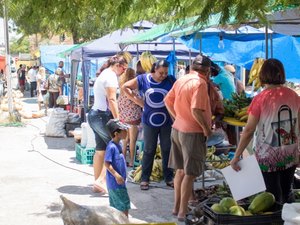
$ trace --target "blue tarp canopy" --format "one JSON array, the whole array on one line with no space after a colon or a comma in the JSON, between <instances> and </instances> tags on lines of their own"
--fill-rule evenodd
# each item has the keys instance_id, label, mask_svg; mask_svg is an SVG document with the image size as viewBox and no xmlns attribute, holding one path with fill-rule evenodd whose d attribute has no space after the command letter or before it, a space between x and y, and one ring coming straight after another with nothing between
<instances>
[{"instance_id":1,"label":"blue tarp canopy","mask_svg":"<svg viewBox=\"0 0 300 225\"><path fill-rule=\"evenodd\" d=\"M42 45L41 47L40 45L41 59L41 65L43 65L46 69L52 73L54 73L55 70L58 66L59 61L64 61L65 65L64 68L68 71L65 71L69 73L69 71L70 65L68 61L66 61L66 58L59 57L58 54L59 53L70 48L74 46L75 45Z\"/></svg>"},{"instance_id":2,"label":"blue tarp canopy","mask_svg":"<svg viewBox=\"0 0 300 225\"><path fill-rule=\"evenodd\" d=\"M210 56L213 60L231 63L250 69L255 58L259 57L261 58L265 58L265 51L266 47L265 37L265 33L261 30L247 26L247 29L243 28L239 32L235 31L218 31L212 32L208 35L201 35L197 32L180 38L180 41L190 48L196 50L200 50L200 42L201 44L201 49L203 54ZM300 78L300 72L298 72L298 65L300 65L300 44L298 38L273 33L268 35L272 37L272 46L269 38L269 57L272 48L272 57L280 60L284 65L286 72L286 78L291 81L294 81ZM220 36L221 34L224 44L224 48L219 48Z\"/></svg>"}]
</instances>

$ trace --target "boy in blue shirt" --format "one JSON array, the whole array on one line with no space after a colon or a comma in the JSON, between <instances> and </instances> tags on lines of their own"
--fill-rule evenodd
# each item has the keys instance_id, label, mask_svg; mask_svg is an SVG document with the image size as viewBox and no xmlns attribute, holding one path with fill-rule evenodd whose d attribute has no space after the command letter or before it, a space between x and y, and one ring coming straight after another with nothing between
<instances>
[{"instance_id":1,"label":"boy in blue shirt","mask_svg":"<svg viewBox=\"0 0 300 225\"><path fill-rule=\"evenodd\" d=\"M112 140L108 144L106 149L105 158L105 166L107 169L106 178L107 186L109 197L110 206L115 208L121 211L128 217L128 211L130 208L130 201L125 182L126 182L126 164L125 157L122 153L122 148L119 142L121 139L125 139L127 135L127 130L129 126L121 122L117 119L110 119L106 125L111 136Z\"/></svg>"}]
</instances>

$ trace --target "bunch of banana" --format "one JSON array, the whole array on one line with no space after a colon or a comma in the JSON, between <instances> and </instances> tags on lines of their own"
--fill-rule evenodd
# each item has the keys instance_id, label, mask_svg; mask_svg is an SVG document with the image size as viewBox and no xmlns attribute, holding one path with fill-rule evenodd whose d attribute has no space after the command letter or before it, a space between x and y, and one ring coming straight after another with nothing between
<instances>
[{"instance_id":1,"label":"bunch of banana","mask_svg":"<svg viewBox=\"0 0 300 225\"><path fill-rule=\"evenodd\" d=\"M235 118L242 122L247 122L248 118L248 114L247 111L249 107L250 106L246 106L246 107L240 109L235 112Z\"/></svg>"},{"instance_id":2,"label":"bunch of banana","mask_svg":"<svg viewBox=\"0 0 300 225\"><path fill-rule=\"evenodd\" d=\"M249 75L248 85L252 84L254 81L254 90L258 90L261 86L261 84L259 78L259 73L262 66L265 60L262 58L256 58L251 68Z\"/></svg>"},{"instance_id":3,"label":"bunch of banana","mask_svg":"<svg viewBox=\"0 0 300 225\"><path fill-rule=\"evenodd\" d=\"M208 155L210 156L205 159L210 163L210 164L213 168L220 169L222 169L230 165L229 159L226 157L224 158L223 156L222 158L214 154L211 155Z\"/></svg>"},{"instance_id":4,"label":"bunch of banana","mask_svg":"<svg viewBox=\"0 0 300 225\"><path fill-rule=\"evenodd\" d=\"M155 159L153 163L152 172L150 178L151 182L152 181L158 182L162 180L163 176L162 160L160 159Z\"/></svg>"},{"instance_id":5,"label":"bunch of banana","mask_svg":"<svg viewBox=\"0 0 300 225\"><path fill-rule=\"evenodd\" d=\"M145 52L143 52L140 57L140 60L142 68L147 72L150 72L153 64L154 63L157 61L155 57L150 53L152 52L147 51Z\"/></svg>"},{"instance_id":6,"label":"bunch of banana","mask_svg":"<svg viewBox=\"0 0 300 225\"><path fill-rule=\"evenodd\" d=\"M208 159L212 158L211 157L215 152L216 151L216 147L214 146L210 146L212 147L207 148L206 158Z\"/></svg>"},{"instance_id":7,"label":"bunch of banana","mask_svg":"<svg viewBox=\"0 0 300 225\"><path fill-rule=\"evenodd\" d=\"M124 57L124 58L127 62L128 65L132 60L132 56L131 53L130 53L127 51L123 52L121 52L117 54Z\"/></svg>"},{"instance_id":8,"label":"bunch of banana","mask_svg":"<svg viewBox=\"0 0 300 225\"><path fill-rule=\"evenodd\" d=\"M248 97L247 97L245 92L243 92L239 94L235 93L232 93L232 99L230 100L225 99L223 100L224 112L225 117L234 117L237 115L235 115L237 111L246 107L250 105L252 101L252 98Z\"/></svg>"},{"instance_id":9,"label":"bunch of banana","mask_svg":"<svg viewBox=\"0 0 300 225\"><path fill-rule=\"evenodd\" d=\"M150 178L151 181L155 181L158 182L162 180L163 176L162 160L161 151L160 145L158 145L156 151L155 158L153 163L152 172ZM133 181L136 182L140 182L142 173L142 165L141 165L136 168L136 169L132 174ZM139 160L142 161L143 155L143 150L139 155Z\"/></svg>"},{"instance_id":10,"label":"bunch of banana","mask_svg":"<svg viewBox=\"0 0 300 225\"><path fill-rule=\"evenodd\" d=\"M132 175L133 177L133 181L136 182L140 182L141 181L142 171L142 166L141 165L137 167L135 171L134 171Z\"/></svg>"}]
</instances>

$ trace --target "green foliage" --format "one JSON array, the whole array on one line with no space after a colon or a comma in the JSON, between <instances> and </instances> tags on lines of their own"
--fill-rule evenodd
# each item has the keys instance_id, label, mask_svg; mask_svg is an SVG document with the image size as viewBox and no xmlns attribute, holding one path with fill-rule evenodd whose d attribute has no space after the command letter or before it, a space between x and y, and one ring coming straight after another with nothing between
<instances>
[{"instance_id":1,"label":"green foliage","mask_svg":"<svg viewBox=\"0 0 300 225\"><path fill-rule=\"evenodd\" d=\"M26 35L38 33L49 37L56 34L68 33L72 35L75 43L87 41L104 35L114 30L131 26L134 23L141 20L148 20L157 23L172 21L178 22L182 18L198 15L198 22L202 23L208 20L210 15L220 13L220 24L226 24L232 17L236 19L237 23L245 22L252 19L257 18L263 23L266 23L266 13L292 7L299 6L299 0L272 0L260 1L238 0L201 0L121 0L117 1L113 0L0 0L0 6L6 1L8 6L9 16L16 24L22 33ZM0 14L2 14L3 7L0 8Z\"/></svg>"},{"instance_id":2,"label":"green foliage","mask_svg":"<svg viewBox=\"0 0 300 225\"><path fill-rule=\"evenodd\" d=\"M11 40L10 45L10 50L11 54L26 53L30 53L30 43L28 37L23 36L23 37L18 40Z\"/></svg>"}]
</instances>

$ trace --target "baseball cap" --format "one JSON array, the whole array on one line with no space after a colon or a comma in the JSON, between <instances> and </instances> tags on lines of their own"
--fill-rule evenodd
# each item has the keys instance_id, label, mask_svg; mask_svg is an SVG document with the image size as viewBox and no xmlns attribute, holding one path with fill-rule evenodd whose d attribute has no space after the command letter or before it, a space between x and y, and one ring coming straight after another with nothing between
<instances>
[{"instance_id":1,"label":"baseball cap","mask_svg":"<svg viewBox=\"0 0 300 225\"><path fill-rule=\"evenodd\" d=\"M211 60L207 57L203 55L197 55L195 59L193 60L193 64L205 66L206 67L210 67L211 65Z\"/></svg>"},{"instance_id":2,"label":"baseball cap","mask_svg":"<svg viewBox=\"0 0 300 225\"><path fill-rule=\"evenodd\" d=\"M131 127L127 124L123 123L118 119L110 119L106 125L110 134L113 134L115 131L120 130L126 130Z\"/></svg>"}]
</instances>

